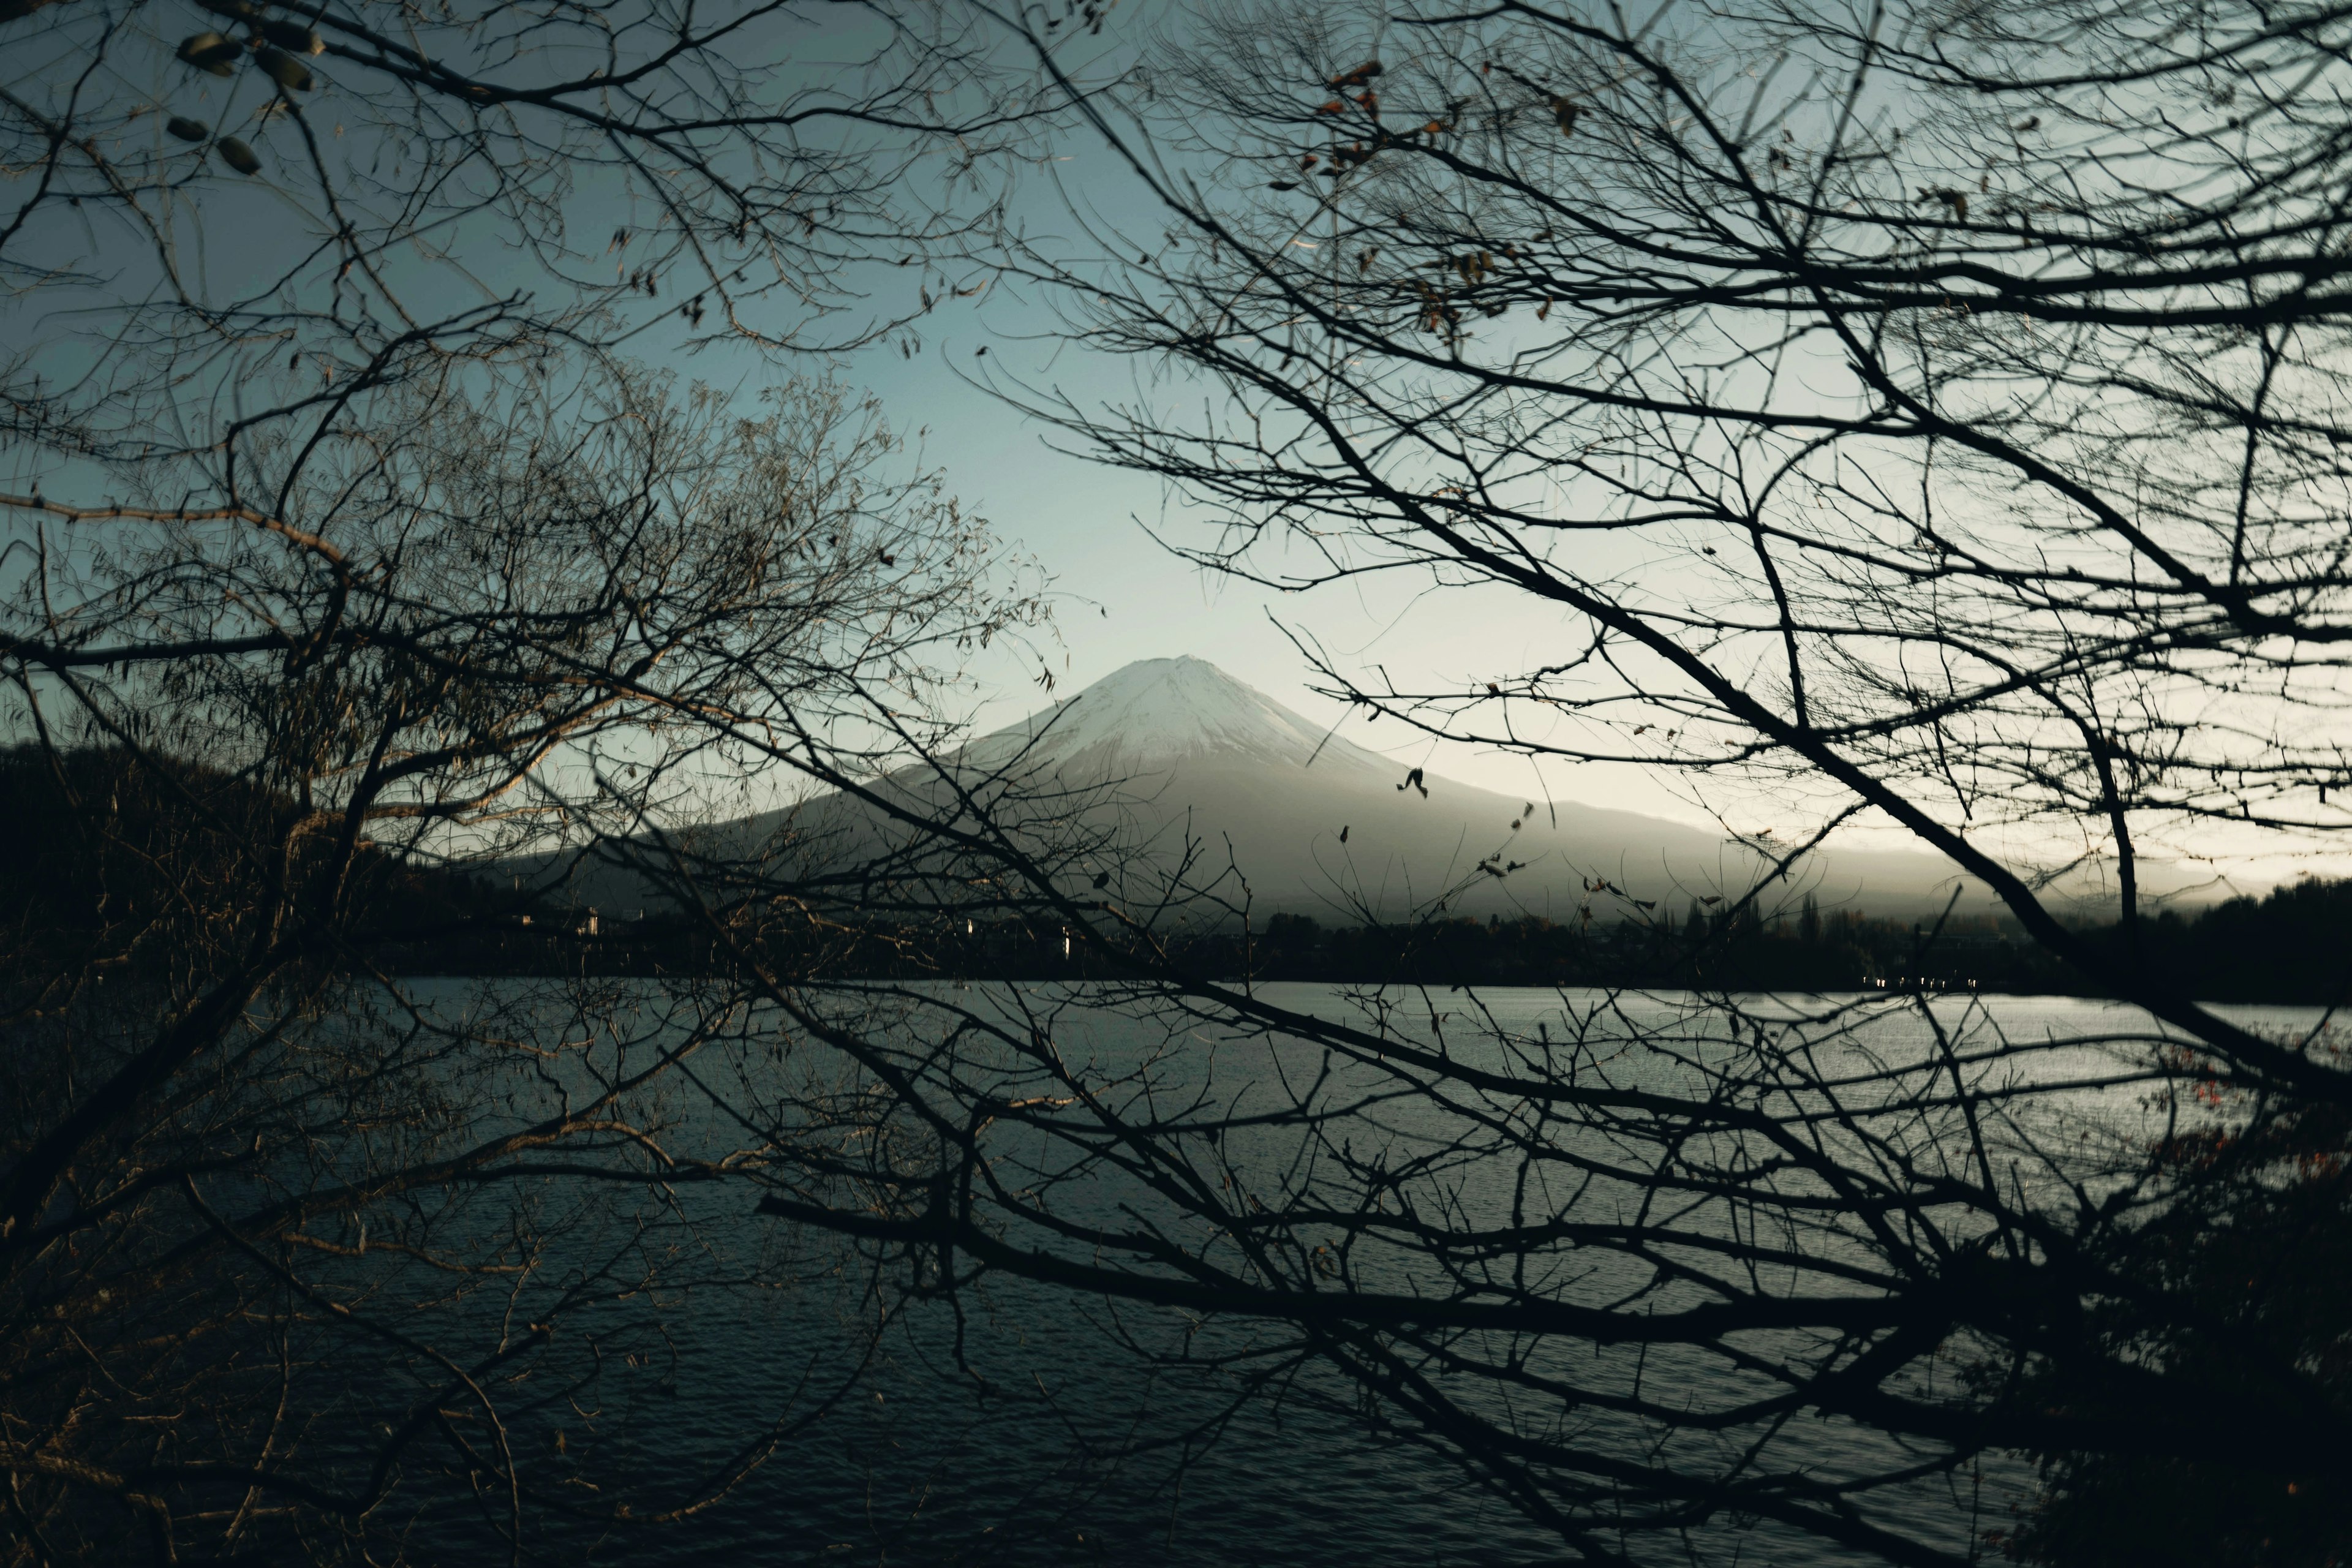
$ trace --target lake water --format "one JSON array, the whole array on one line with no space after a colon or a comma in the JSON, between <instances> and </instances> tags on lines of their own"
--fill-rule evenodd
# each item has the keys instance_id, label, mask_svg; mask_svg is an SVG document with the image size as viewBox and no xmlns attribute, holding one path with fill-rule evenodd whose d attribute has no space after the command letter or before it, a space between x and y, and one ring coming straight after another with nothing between
<instances>
[{"instance_id":1,"label":"lake water","mask_svg":"<svg viewBox=\"0 0 2352 1568\"><path fill-rule=\"evenodd\" d=\"M962 1319L939 1301L896 1307L877 1333L877 1302L836 1243L745 1212L738 1192L731 1209L694 1214L708 1249L663 1313L664 1336L610 1341L593 1393L515 1417L518 1442L562 1445L582 1477L685 1477L724 1467L751 1436L790 1423L772 1452L717 1505L678 1524L614 1531L555 1521L533 1543L551 1560L660 1568L741 1563L1519 1564L1565 1561L1560 1539L1474 1482L1455 1462L1404 1438L1368 1431L1348 1386L1309 1363L1272 1393L1235 1398L1253 1340L1281 1337L1232 1322L1189 1336L1178 1313L1080 1299L1001 1277L965 1297ZM1880 1500L1909 1533L1957 1553L2028 1494L2031 1469L2003 1457ZM1636 1559L1753 1565L1867 1563L1877 1558L1768 1527L1742 1531L1718 1522L1675 1539L1633 1544ZM1953 1004L2019 1039L2154 1034L2137 1014L2082 999L1974 998ZM424 1562L486 1561L497 1544L473 1510L428 1500L416 1515L411 1549ZM1781 1436L1824 1473L1885 1463L1889 1440L1840 1423L1811 1421ZM1244 1107L1282 1065L1282 1047L1193 1040ZM1056 1023L1066 1050L1117 1065L1139 1049L1124 1019L1074 1012ZM1524 1033L1562 1015L1560 993L1496 990L1477 996L1497 1029ZM1330 987L1265 987L1266 998L1306 1012L1343 1006ZM2241 1022L2300 1030L2318 1022L2310 1009L2231 1009ZM1919 1021L1890 1015L1863 1035L1872 1049L1900 1050ZM2037 1058L2037 1072L2093 1075L2106 1057L2083 1050ZM758 1262L789 1287L708 1284ZM1385 1111L1387 1136L1413 1138L1412 1114ZM599 1332L593 1311L567 1328L574 1346ZM2116 1120L2147 1114L2130 1096L2108 1095ZM2102 1103L2088 1091L2068 1098L2068 1116ZM1192 1365L1142 1352L1190 1349ZM1690 1001L1665 996L1654 1004L1669 1016ZM1604 1420L1585 1427L1586 1442L1608 1438ZM606 1313L641 1320L641 1300ZM1481 1203L1473 1172L1465 1202ZM1106 1210L1127 1200L1107 1187Z\"/></svg>"}]
</instances>

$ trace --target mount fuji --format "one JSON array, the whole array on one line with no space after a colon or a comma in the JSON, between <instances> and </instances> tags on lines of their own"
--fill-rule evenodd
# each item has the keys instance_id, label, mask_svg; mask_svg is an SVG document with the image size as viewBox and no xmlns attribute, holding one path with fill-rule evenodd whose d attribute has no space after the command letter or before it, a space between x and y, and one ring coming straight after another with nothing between
<instances>
[{"instance_id":1,"label":"mount fuji","mask_svg":"<svg viewBox=\"0 0 2352 1568\"><path fill-rule=\"evenodd\" d=\"M1171 863L1190 839L1223 872L1228 855L1258 912L1297 911L1345 925L1370 915L1391 920L1443 900L1451 914L1573 916L1585 904L1604 920L1634 913L1628 901L1647 900L1669 914L1693 898L1744 892L1763 867L1756 853L1724 836L1659 817L1570 803L1534 803L1458 784L1366 749L1300 716L1205 660L1185 657L1139 660L1025 719L972 740L944 763L952 771L1019 776L1047 826L1070 808ZM1836 849L1812 858L1801 876L1824 906L1910 918L1941 909L1957 884L1967 913L1992 908L1990 893L1939 856ZM853 861L888 837L860 804L822 795L797 807L710 824L688 835L719 854L742 854L789 825ZM621 907L661 901L639 877L602 855L578 866L549 859L517 868L558 877L575 903ZM929 810L940 805L938 776L908 769L879 782ZM1587 886L1603 879L1611 890L1595 898Z\"/></svg>"},{"instance_id":2,"label":"mount fuji","mask_svg":"<svg viewBox=\"0 0 2352 1568\"><path fill-rule=\"evenodd\" d=\"M1067 772L1102 773L1170 769L1184 765L1270 769L1278 775L1310 766L1337 773L1388 775L1395 771L1389 760L1328 732L1202 658L1181 657L1135 661L1035 715L979 739L966 752L974 761L1025 752L1027 761Z\"/></svg>"},{"instance_id":3,"label":"mount fuji","mask_svg":"<svg viewBox=\"0 0 2352 1568\"><path fill-rule=\"evenodd\" d=\"M1565 919L1588 901L1587 880L1604 879L1627 898L1682 902L1695 895L1744 890L1759 865L1754 853L1716 833L1629 811L1527 802L1425 774L1425 791L1404 786L1408 766L1328 731L1202 658L1182 657L1136 661L1036 714L971 742L964 759L992 768L1016 758L1022 770L1082 788L1115 779L1137 826L1169 842L1185 832L1223 853L1226 844L1259 909L1297 910L1347 921L1365 909L1390 917L1444 895L1455 913L1528 912ZM1990 895L1938 856L1849 851L1819 856L1810 870L1822 904L1893 914L1939 909L1957 881L1964 881L1963 907L1988 908ZM1520 866L1501 879L1480 874L1479 861L1496 853Z\"/></svg>"}]
</instances>

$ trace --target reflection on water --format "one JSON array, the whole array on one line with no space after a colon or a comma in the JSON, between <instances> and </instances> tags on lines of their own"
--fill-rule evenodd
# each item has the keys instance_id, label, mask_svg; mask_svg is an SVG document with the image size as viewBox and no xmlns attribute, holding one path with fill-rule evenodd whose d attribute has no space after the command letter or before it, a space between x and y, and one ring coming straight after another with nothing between
<instances>
[{"instance_id":1,"label":"reflection on water","mask_svg":"<svg viewBox=\"0 0 2352 1568\"><path fill-rule=\"evenodd\" d=\"M782 1247L799 1259L791 1289L699 1287L676 1303L667 1344L597 1345L593 1318L569 1325L570 1342L608 1358L593 1399L537 1412L517 1424L518 1439L582 1455L583 1496L596 1472L687 1476L724 1467L751 1436L792 1421L772 1452L717 1505L679 1524L614 1533L556 1522L538 1545L554 1558L638 1565L753 1563L1522 1563L1561 1560L1561 1541L1410 1437L1369 1429L1334 1373L1310 1363L1285 1373L1270 1393L1236 1402L1237 1377L1256 1370L1257 1330L1241 1323L1197 1324L1164 1309L1077 1299L999 1277L950 1306L877 1300L867 1276L829 1240L792 1235L782 1222L732 1212L701 1215L706 1279ZM1907 1510L1910 1530L1959 1553L2025 1495L2029 1468L2004 1458L1916 1486L1879 1505ZM1876 1562L1818 1541L1716 1521L1675 1541L1651 1542L1644 1555L1741 1564ZM1978 998L2012 1038L2060 1038L2141 1028L2128 1010L2074 999ZM1831 1474L1885 1463L1892 1440L1852 1425L1808 1417L1780 1435L1807 1466ZM448 1502L425 1509L411 1543L426 1561L462 1561L491 1546L472 1510ZM1116 1061L1134 1024L1099 1014L1063 1021L1066 1049ZM1526 1030L1561 1007L1559 994L1528 989L1479 994L1499 1026ZM1262 993L1300 1011L1338 1005L1328 988L1297 984ZM2299 1009L2233 1009L2238 1021L2294 1028L2316 1017ZM1890 1049L1918 1020L1896 1015L1878 1025ZM1673 1359L1662 1356L1644 1374L1672 1393ZM2059 1056L2038 1070L2083 1074L2087 1064ZM2119 1095L2108 1113L2138 1115L2137 1101Z\"/></svg>"}]
</instances>

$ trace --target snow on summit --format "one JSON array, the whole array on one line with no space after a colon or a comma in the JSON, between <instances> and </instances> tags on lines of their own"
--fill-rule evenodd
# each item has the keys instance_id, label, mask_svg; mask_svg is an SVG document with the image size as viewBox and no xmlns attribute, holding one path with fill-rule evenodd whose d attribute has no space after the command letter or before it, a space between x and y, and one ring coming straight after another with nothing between
<instances>
[{"instance_id":1,"label":"snow on summit","mask_svg":"<svg viewBox=\"0 0 2352 1568\"><path fill-rule=\"evenodd\" d=\"M1034 741L1033 761L1061 765L1163 768L1185 761L1304 764L1313 756L1317 771L1388 770L1390 763L1381 758L1311 722L1203 659L1182 657L1134 661L1052 707L982 739L976 748L989 753Z\"/></svg>"}]
</instances>

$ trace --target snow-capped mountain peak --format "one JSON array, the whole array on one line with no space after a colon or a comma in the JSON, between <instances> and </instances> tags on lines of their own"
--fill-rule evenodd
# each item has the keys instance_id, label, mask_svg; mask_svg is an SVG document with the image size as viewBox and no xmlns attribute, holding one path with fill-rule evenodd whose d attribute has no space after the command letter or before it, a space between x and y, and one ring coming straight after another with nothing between
<instances>
[{"instance_id":1,"label":"snow-capped mountain peak","mask_svg":"<svg viewBox=\"0 0 2352 1568\"><path fill-rule=\"evenodd\" d=\"M1038 714L987 736L977 745L988 754L1028 743L1030 761L1067 768L1164 769L1185 762L1243 762L1304 766L1312 756L1317 771L1386 771L1391 763L1300 716L1203 659L1181 657L1134 661Z\"/></svg>"}]
</instances>

